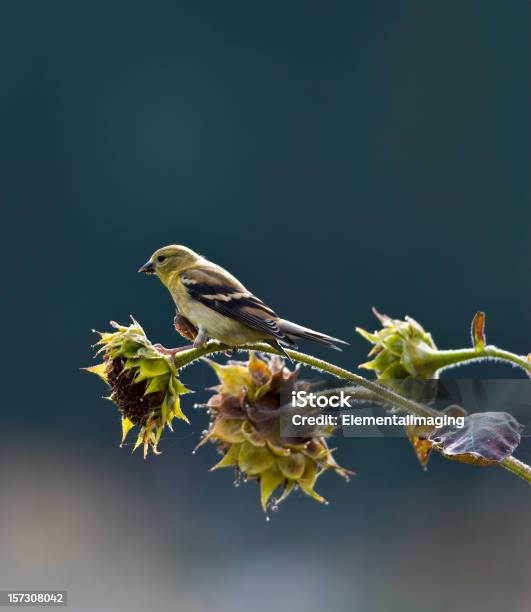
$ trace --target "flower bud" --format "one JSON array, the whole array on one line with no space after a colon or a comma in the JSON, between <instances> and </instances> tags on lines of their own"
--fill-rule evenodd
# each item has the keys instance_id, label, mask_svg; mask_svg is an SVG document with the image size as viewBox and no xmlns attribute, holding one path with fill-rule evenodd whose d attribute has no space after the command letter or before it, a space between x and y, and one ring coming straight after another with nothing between
<instances>
[{"instance_id":1,"label":"flower bud","mask_svg":"<svg viewBox=\"0 0 531 612\"><path fill-rule=\"evenodd\" d=\"M437 367L433 362L433 357L437 352L437 348L430 334L416 321L407 315L404 320L392 319L386 315L381 314L373 307L373 312L384 328L376 331L372 334L360 328L356 328L357 332L374 345L368 355L374 358L358 367L374 370L378 379L382 380L391 379L403 379L409 377L424 379L437 378Z\"/></svg>"}]
</instances>

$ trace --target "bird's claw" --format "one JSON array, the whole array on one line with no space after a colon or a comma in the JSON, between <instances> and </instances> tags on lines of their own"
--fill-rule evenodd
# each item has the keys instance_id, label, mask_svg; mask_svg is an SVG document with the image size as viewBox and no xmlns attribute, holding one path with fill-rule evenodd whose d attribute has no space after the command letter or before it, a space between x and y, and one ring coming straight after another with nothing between
<instances>
[{"instance_id":1,"label":"bird's claw","mask_svg":"<svg viewBox=\"0 0 531 612\"><path fill-rule=\"evenodd\" d=\"M174 357L177 353L181 352L181 351L190 349L194 345L188 345L181 347L171 348L167 348L163 346L160 344L154 344L153 346L159 353L170 356Z\"/></svg>"}]
</instances>

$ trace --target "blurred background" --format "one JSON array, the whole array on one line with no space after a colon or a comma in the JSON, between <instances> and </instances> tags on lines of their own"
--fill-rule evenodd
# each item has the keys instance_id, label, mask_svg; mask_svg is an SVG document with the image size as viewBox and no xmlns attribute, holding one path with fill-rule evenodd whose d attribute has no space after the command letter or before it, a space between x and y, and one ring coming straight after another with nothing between
<instances>
[{"instance_id":1,"label":"blurred background","mask_svg":"<svg viewBox=\"0 0 531 612\"><path fill-rule=\"evenodd\" d=\"M215 380L204 365L187 369L184 378L199 394L183 403L193 422L163 436L161 456L148 459L119 446L119 416L99 379L78 370L92 362L93 329L107 330L109 318L125 323L131 313L143 324L151 340L176 345L171 300L160 283L135 272L153 250L167 243L184 243L226 267L283 316L352 342L342 354L307 345L314 353L351 369L365 360L368 345L353 333L355 324L373 330L372 305L393 316L414 315L443 348L469 345L468 325L477 308L486 310L489 341L524 355L530 350L531 250L529 68L531 6L523 0L272 2L93 1L89 2L4 0L0 9L1 85L0 195L2 204L4 391L0 453L0 589L67 589L70 610L266 611L271 610L409 612L529 610L531 595L530 487L502 469L481 469L433 458L424 474L405 439L338 439L337 460L359 474L348 485L331 473L322 477L317 489L332 502L326 507L294 494L267 523L260 509L256 484L234 488L232 473L207 473L217 456L212 446L190 454L207 420L191 406ZM491 364L461 370L465 376L523 377L510 367ZM526 441L517 456L531 462L531 447Z\"/></svg>"}]
</instances>

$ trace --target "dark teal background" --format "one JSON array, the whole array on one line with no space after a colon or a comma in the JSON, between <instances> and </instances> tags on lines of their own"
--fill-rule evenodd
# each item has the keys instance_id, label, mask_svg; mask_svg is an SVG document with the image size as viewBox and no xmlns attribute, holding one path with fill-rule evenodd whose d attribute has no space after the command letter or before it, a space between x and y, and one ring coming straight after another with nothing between
<instances>
[{"instance_id":1,"label":"dark teal background","mask_svg":"<svg viewBox=\"0 0 531 612\"><path fill-rule=\"evenodd\" d=\"M133 313L154 341L174 345L172 301L157 281L135 273L154 249L166 243L184 243L229 269L283 316L346 339L352 346L340 354L306 344L304 348L351 369L364 360L368 345L352 331L355 325L373 329L372 304L394 316L413 315L430 330L441 347L467 346L469 321L479 307L487 312L489 340L521 354L529 353L531 252L529 66L531 8L524 0L289 2L40 2L4 0L0 9L0 196L4 211L2 224L4 397L0 454L0 589L68 588L71 610L276 610L388 612L529 610L531 576L528 486L500 469L478 469L433 458L428 474L422 472L405 440L338 440L338 460L359 473L348 486L332 475L323 476L317 488L333 502L327 508L296 495L266 524L253 483L234 490L230 473L206 473L217 457L210 446L192 457L192 449L206 423L187 400L183 406L194 421L163 437L163 456L147 460L118 448L119 420L114 406L100 399L106 388L77 368L91 364L91 328L106 329L110 318L123 322ZM204 365L186 370L183 378L197 389L214 381ZM489 364L459 375L522 376L511 368ZM524 445L518 455L530 462L531 449Z\"/></svg>"}]
</instances>

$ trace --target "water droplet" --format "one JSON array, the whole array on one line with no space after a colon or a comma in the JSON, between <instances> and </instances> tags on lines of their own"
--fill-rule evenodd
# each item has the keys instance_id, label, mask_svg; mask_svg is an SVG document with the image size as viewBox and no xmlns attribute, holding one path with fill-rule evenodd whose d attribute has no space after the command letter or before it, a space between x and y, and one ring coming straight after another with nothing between
<instances>
[{"instance_id":1,"label":"water droplet","mask_svg":"<svg viewBox=\"0 0 531 612\"><path fill-rule=\"evenodd\" d=\"M196 454L196 450L195 448L192 452L192 455L195 455Z\"/></svg>"},{"instance_id":2,"label":"water droplet","mask_svg":"<svg viewBox=\"0 0 531 612\"><path fill-rule=\"evenodd\" d=\"M270 516L268 515L267 514L265 518L266 522L270 522Z\"/></svg>"},{"instance_id":3,"label":"water droplet","mask_svg":"<svg viewBox=\"0 0 531 612\"><path fill-rule=\"evenodd\" d=\"M329 506L330 504L330 502L329 501L325 501L324 504L325 506Z\"/></svg>"}]
</instances>

